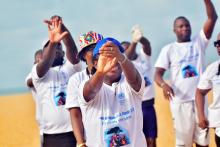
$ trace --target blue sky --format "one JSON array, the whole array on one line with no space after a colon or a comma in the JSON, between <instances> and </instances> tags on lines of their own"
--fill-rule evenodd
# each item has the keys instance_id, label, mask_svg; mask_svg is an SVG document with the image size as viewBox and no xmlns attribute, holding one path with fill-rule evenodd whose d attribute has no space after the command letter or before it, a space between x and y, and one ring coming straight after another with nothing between
<instances>
[{"instance_id":1,"label":"blue sky","mask_svg":"<svg viewBox=\"0 0 220 147\"><path fill-rule=\"evenodd\" d=\"M1 0L0 11L1 20L0 27L0 51L1 55L0 64L1 69L0 74L1 79L0 86L0 95L10 93L23 92L27 90L24 83L24 79L31 69L33 62L33 55L36 50L42 48L42 43L47 37L47 27L42 21L55 14L62 16L64 24L68 27L77 45L78 45L78 38L80 34L91 30L98 32L107 37L114 37L120 41L131 40L130 30L133 25L138 24L143 28L144 34L151 42L153 53L152 59L154 63L162 47L168 43L175 41L175 36L172 29L173 20L180 15L185 16L190 20L194 35L201 29L206 18L206 14L203 0L108 0L36 0L9 0L5 1ZM215 39L217 34L220 30L219 19L215 28L214 33L207 51L207 64L217 59L218 59L215 48L211 45ZM212 0L217 10L220 9L220 1L216 0ZM217 12L220 17L220 13L217 11Z\"/></svg>"}]
</instances>

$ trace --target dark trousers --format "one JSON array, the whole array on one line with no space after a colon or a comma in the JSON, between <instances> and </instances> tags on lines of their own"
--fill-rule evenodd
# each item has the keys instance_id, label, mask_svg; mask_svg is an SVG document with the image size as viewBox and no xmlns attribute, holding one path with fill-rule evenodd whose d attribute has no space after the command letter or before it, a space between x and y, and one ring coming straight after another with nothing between
<instances>
[{"instance_id":1,"label":"dark trousers","mask_svg":"<svg viewBox=\"0 0 220 147\"><path fill-rule=\"evenodd\" d=\"M220 147L220 137L218 137L215 133L215 138L216 146L219 147Z\"/></svg>"},{"instance_id":2,"label":"dark trousers","mask_svg":"<svg viewBox=\"0 0 220 147\"><path fill-rule=\"evenodd\" d=\"M67 133L53 134L43 134L43 147L75 147L76 145L76 140L74 134L73 136L73 132L65 132Z\"/></svg>"}]
</instances>

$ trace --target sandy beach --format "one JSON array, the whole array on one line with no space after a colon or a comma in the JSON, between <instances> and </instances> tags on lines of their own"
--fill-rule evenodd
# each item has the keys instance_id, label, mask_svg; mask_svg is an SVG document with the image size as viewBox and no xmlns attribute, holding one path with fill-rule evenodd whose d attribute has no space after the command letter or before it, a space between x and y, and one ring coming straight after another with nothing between
<instances>
[{"instance_id":1,"label":"sandy beach","mask_svg":"<svg viewBox=\"0 0 220 147\"><path fill-rule=\"evenodd\" d=\"M24 94L13 95L5 96L0 96L0 147L39 147L39 132L35 118L35 106L32 97L31 93L26 93ZM156 105L155 103L156 108L158 125L158 137L157 141L158 147L174 147L175 142L174 137L174 132L172 122L171 114L169 108L169 101L164 100L161 89L155 86L156 90ZM211 132L211 140L210 147L215 147L214 143L213 130ZM211 96L209 93L209 101L211 101Z\"/></svg>"}]
</instances>

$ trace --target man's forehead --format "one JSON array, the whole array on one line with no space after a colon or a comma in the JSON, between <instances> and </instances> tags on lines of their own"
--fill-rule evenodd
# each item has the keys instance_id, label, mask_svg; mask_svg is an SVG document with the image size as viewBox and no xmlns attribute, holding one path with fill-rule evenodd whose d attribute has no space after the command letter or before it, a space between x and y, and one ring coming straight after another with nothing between
<instances>
[{"instance_id":1,"label":"man's forehead","mask_svg":"<svg viewBox=\"0 0 220 147\"><path fill-rule=\"evenodd\" d=\"M178 18L175 22L175 27L176 25L185 24L189 24L189 21L187 19L181 18L179 20Z\"/></svg>"}]
</instances>

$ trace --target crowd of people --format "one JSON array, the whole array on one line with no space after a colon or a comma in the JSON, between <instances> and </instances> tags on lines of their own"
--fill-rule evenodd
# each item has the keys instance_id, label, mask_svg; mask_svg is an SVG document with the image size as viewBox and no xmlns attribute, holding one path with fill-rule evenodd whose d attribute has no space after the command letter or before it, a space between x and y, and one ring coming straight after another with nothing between
<instances>
[{"instance_id":1,"label":"crowd of people","mask_svg":"<svg viewBox=\"0 0 220 147\"><path fill-rule=\"evenodd\" d=\"M191 38L191 26L189 20L183 16L179 16L174 20L173 29L176 36L176 41L165 46L161 51L155 64L155 69L151 63L151 57L152 51L150 42L144 35L140 26L136 25L131 29L131 34L132 40L120 42L112 37L103 37L103 35L93 31L86 32L79 36L79 41L80 47L78 50L70 32L60 16L54 15L48 20L43 21L48 25L49 36L41 50L36 51L34 64L31 71L26 78L26 84L30 88L36 104L36 119L39 125L41 142L41 146L46 147L116 147L124 146L131 147L157 147L156 141L158 133L157 128L157 117L154 105L155 94L154 87L154 81L162 88L165 99L169 100L175 132L176 147L191 147L195 143L197 147L207 147L209 144L209 128L215 128L215 141L217 146L220 147L220 61L216 61L210 65L205 69L205 52L214 29L218 17L211 0L203 0L206 10L207 18L200 32L193 38ZM208 107L206 96L210 90L213 90L213 103ZM214 44L220 56L220 34ZM170 78L169 82L163 79L164 73L170 69ZM137 48L139 43L142 47L139 51ZM80 64L84 62L86 64L85 68Z\"/></svg>"}]
</instances>

